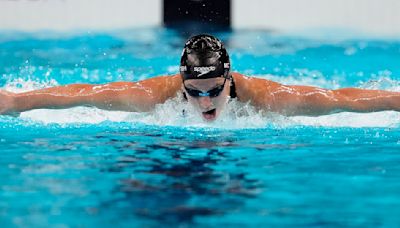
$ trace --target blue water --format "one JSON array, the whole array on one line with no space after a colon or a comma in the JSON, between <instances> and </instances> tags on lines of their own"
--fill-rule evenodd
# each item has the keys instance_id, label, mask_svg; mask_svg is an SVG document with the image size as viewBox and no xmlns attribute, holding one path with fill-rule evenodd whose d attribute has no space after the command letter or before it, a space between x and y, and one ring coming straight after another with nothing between
<instances>
[{"instance_id":1,"label":"blue water","mask_svg":"<svg viewBox=\"0 0 400 228\"><path fill-rule=\"evenodd\" d=\"M0 227L7 227L129 227L192 226L217 227L221 226L274 227L398 227L400 223L400 114L395 112L366 113L362 114L344 113L318 117L286 117L260 114L250 107L233 102L227 110L241 109L246 115L237 115L233 112L225 113L220 120L211 125L195 117L184 120L178 110L186 105L170 101L150 113L109 112L85 107L62 110L38 110L22 113L21 117L0 116ZM44 34L0 33L0 88L17 92L70 83L105 83L113 81L134 81L177 72L182 43L187 39L170 30L160 29L142 29L108 33ZM234 70L288 84L305 84L328 88L355 87L400 91L400 40L354 38L345 40L303 37L259 31L236 31L218 34L225 42L231 55Z\"/></svg>"}]
</instances>

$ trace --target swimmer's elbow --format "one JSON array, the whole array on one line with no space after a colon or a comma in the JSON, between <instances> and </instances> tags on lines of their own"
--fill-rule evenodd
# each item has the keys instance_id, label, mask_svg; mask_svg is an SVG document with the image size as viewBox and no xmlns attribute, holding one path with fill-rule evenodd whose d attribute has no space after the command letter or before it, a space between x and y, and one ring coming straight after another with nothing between
<instances>
[{"instance_id":1,"label":"swimmer's elbow","mask_svg":"<svg viewBox=\"0 0 400 228\"><path fill-rule=\"evenodd\" d=\"M361 92L365 90L363 90L355 88L346 88L342 89L334 90L335 95L336 99L336 105L337 109L341 112L369 112L378 111L380 110L379 106L382 104L374 104L373 99L368 98L364 96L365 95Z\"/></svg>"},{"instance_id":2,"label":"swimmer's elbow","mask_svg":"<svg viewBox=\"0 0 400 228\"><path fill-rule=\"evenodd\" d=\"M290 116L310 116L315 117L317 116L328 115L345 111L346 109L336 98L336 97L331 94L327 93L315 93L310 95L300 96L296 99L292 100L292 102L285 107L284 111L285 115Z\"/></svg>"}]
</instances>

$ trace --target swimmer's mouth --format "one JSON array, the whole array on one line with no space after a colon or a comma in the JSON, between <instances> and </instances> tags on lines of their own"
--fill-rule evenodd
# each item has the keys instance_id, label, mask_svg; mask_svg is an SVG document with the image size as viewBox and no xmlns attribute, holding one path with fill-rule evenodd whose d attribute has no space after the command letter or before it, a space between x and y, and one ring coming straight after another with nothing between
<instances>
[{"instance_id":1,"label":"swimmer's mouth","mask_svg":"<svg viewBox=\"0 0 400 228\"><path fill-rule=\"evenodd\" d=\"M204 112L202 112L203 117L207 120L214 120L216 117L216 109L214 109Z\"/></svg>"}]
</instances>

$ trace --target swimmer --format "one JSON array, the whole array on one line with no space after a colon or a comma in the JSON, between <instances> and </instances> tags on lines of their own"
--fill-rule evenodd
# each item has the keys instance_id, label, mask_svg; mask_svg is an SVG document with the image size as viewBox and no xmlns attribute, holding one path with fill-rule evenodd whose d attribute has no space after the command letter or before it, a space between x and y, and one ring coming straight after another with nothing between
<instances>
[{"instance_id":1,"label":"swimmer","mask_svg":"<svg viewBox=\"0 0 400 228\"><path fill-rule=\"evenodd\" d=\"M371 112L389 110L400 111L400 92L394 92L379 90L368 90L353 88L347 88L331 90L308 86L290 86L264 79L245 76L239 73L230 71L231 66L229 56L222 42L218 39L210 35L198 35L190 38L185 44L180 63L180 73L170 76L160 76L136 82L115 82L101 85L81 84L73 84L20 93L13 93L0 90L0 114L11 115L34 109L55 109L68 108L76 106L90 106L102 109L136 112L145 112L150 111L158 104L182 94L185 100L192 104L205 121L213 121L217 118L230 99L236 99L240 102L249 103L258 109L290 116L299 115L316 116L346 111L353 112Z\"/></svg>"}]
</instances>

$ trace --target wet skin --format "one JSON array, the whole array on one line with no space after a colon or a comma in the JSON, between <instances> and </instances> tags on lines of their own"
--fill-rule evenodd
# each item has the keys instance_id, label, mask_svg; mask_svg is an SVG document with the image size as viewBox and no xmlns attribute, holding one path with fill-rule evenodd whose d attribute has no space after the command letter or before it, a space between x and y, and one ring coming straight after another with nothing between
<instances>
[{"instance_id":1,"label":"wet skin","mask_svg":"<svg viewBox=\"0 0 400 228\"><path fill-rule=\"evenodd\" d=\"M115 82L102 85L80 84L73 84L42 89L21 93L14 93L0 90L0 114L12 115L29 110L46 108L57 109L79 106L90 106L108 110L139 112L145 112L152 111L156 105L162 103L186 91L182 83L182 77L177 74L170 76L160 76L136 82ZM278 113L289 116L298 115L316 116L345 111L356 112L372 112L389 110L400 111L400 93L380 90L367 90L355 88L346 88L334 90L324 89L310 86L290 85L285 85L265 79L245 76L239 73L231 72L235 83L237 98L239 102L248 103L261 110ZM192 97L187 94L188 102L196 108L205 120L212 121L216 119L224 108L229 98L231 81L227 80L223 90L220 95L213 97ZM206 92L223 84L224 77L208 79L193 79L185 81L185 86L190 89L194 89Z\"/></svg>"}]
</instances>

